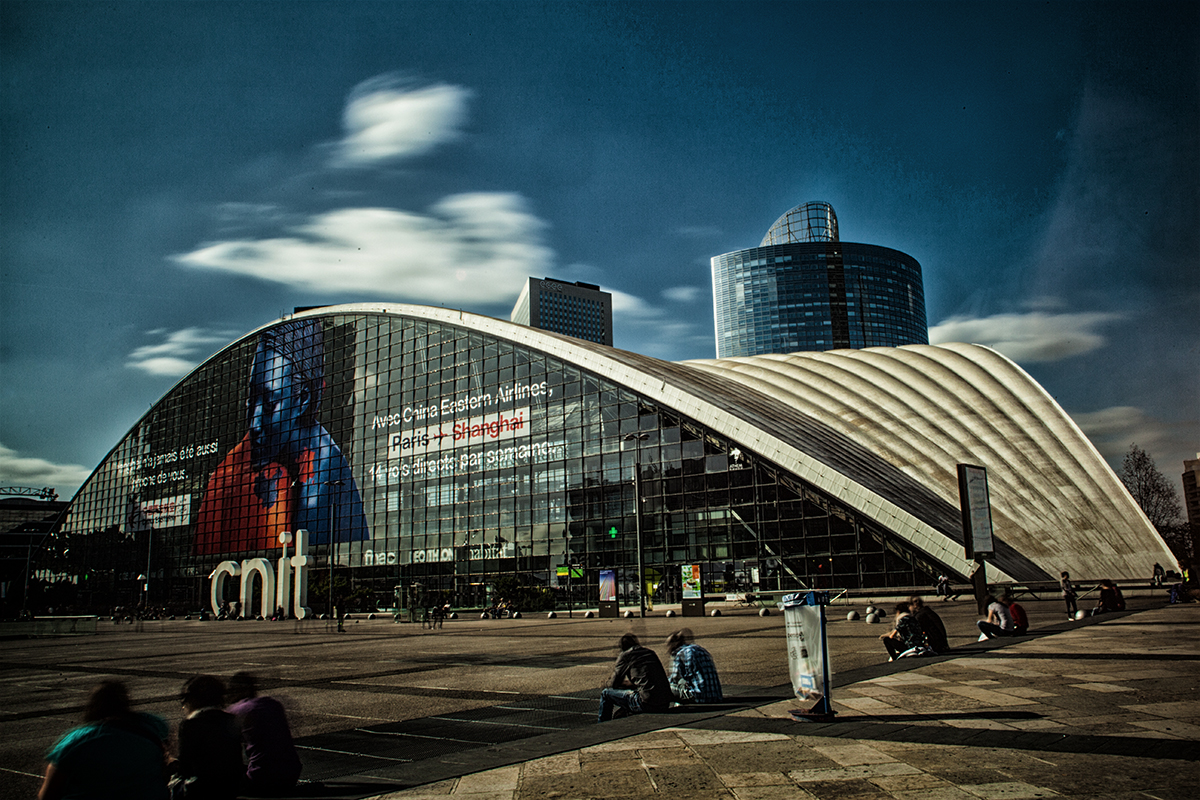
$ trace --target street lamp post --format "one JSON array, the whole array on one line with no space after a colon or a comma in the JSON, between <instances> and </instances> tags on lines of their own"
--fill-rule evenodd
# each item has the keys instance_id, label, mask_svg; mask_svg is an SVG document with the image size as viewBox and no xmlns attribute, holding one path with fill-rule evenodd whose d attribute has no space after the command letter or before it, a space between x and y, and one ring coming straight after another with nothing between
<instances>
[{"instance_id":1,"label":"street lamp post","mask_svg":"<svg viewBox=\"0 0 1200 800\"><path fill-rule=\"evenodd\" d=\"M330 504L331 510L330 519L329 562L328 595L328 616L330 620L334 619L333 591L334 569L334 562L337 555L335 548L338 543L336 536L336 516L337 496L340 491L340 487L345 486L345 481L341 480L323 481L323 486L330 487Z\"/></svg>"},{"instance_id":2,"label":"street lamp post","mask_svg":"<svg viewBox=\"0 0 1200 800\"><path fill-rule=\"evenodd\" d=\"M645 588L645 577L643 561L642 516L640 480L640 450L635 448L635 459L633 481L635 508L636 553L637 563L637 587L639 599L639 614L643 619L646 615ZM648 433L630 433L621 438L624 441L644 442L650 437Z\"/></svg>"}]
</instances>

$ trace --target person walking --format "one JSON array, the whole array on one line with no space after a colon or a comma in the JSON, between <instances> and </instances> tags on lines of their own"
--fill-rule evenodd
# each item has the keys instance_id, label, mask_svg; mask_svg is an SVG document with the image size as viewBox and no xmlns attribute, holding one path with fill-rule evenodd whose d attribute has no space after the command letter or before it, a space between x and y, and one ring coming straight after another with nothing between
<instances>
[{"instance_id":1,"label":"person walking","mask_svg":"<svg viewBox=\"0 0 1200 800\"><path fill-rule=\"evenodd\" d=\"M91 798L95 800L168 800L166 769L168 726L162 718L152 714L132 711L125 683L115 680L106 680L94 687L86 702L82 717L83 724L63 735L46 754L47 765L43 782L38 792L38 800L66 800L70 798Z\"/></svg>"},{"instance_id":2,"label":"person walking","mask_svg":"<svg viewBox=\"0 0 1200 800\"><path fill-rule=\"evenodd\" d=\"M1077 592L1070 579L1069 571L1062 571L1061 576L1060 584L1067 613L1069 618L1073 618L1077 613Z\"/></svg>"},{"instance_id":3,"label":"person walking","mask_svg":"<svg viewBox=\"0 0 1200 800\"><path fill-rule=\"evenodd\" d=\"M619 641L619 653L609 687L602 689L598 717L598 723L612 720L619 709L627 714L664 712L669 706L672 696L667 676L657 655L653 651L641 646L637 636L626 632Z\"/></svg>"}]
</instances>

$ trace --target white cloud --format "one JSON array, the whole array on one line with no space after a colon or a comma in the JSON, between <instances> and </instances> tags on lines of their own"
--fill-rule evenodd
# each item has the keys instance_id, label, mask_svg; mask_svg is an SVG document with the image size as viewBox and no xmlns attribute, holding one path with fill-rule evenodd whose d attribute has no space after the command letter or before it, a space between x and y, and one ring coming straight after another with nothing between
<instances>
[{"instance_id":1,"label":"white cloud","mask_svg":"<svg viewBox=\"0 0 1200 800\"><path fill-rule=\"evenodd\" d=\"M147 335L165 337L162 342L137 348L127 357L126 366L154 375L177 377L184 375L197 365L202 357L208 356L218 347L230 341L231 333L212 331L193 327L171 332L161 329L149 331Z\"/></svg>"},{"instance_id":2,"label":"white cloud","mask_svg":"<svg viewBox=\"0 0 1200 800\"><path fill-rule=\"evenodd\" d=\"M462 87L444 84L419 87L401 77L389 74L376 77L359 84L351 93L343 115L345 137L338 143L333 160L335 166L367 166L424 154L440 144L457 138L467 115L467 102L472 92Z\"/></svg>"},{"instance_id":3,"label":"white cloud","mask_svg":"<svg viewBox=\"0 0 1200 800\"><path fill-rule=\"evenodd\" d=\"M707 349L710 353L713 346L712 331L707 325L710 317L704 317L704 324L696 324L693 317L681 316L675 311L651 304L638 297L619 291L613 291L614 344L621 348L667 360L695 357L696 352Z\"/></svg>"},{"instance_id":4,"label":"white cloud","mask_svg":"<svg viewBox=\"0 0 1200 800\"><path fill-rule=\"evenodd\" d=\"M13 450L0 443L0 483L9 486L23 486L35 488L51 487L57 490L61 500L70 497L91 473L93 469L73 464L57 464L40 458L22 457Z\"/></svg>"},{"instance_id":5,"label":"white cloud","mask_svg":"<svg viewBox=\"0 0 1200 800\"><path fill-rule=\"evenodd\" d=\"M983 318L952 317L929 329L930 342L934 344L949 342L969 342L990 346L1013 360L1021 363L1058 361L1098 349L1106 345L1106 338L1097 330L1106 324L1122 319L1122 314L1099 312L1073 313L1049 313L1035 311L1026 313L999 314Z\"/></svg>"},{"instance_id":6,"label":"white cloud","mask_svg":"<svg viewBox=\"0 0 1200 800\"><path fill-rule=\"evenodd\" d=\"M1158 419L1141 408L1132 406L1115 406L1089 412L1069 412L1072 418L1114 470L1119 474L1124 456L1135 443L1150 454L1158 467L1179 490L1180 486L1180 474L1183 460L1190 458L1195 451L1189 436L1179 434L1185 427Z\"/></svg>"},{"instance_id":7,"label":"white cloud","mask_svg":"<svg viewBox=\"0 0 1200 800\"><path fill-rule=\"evenodd\" d=\"M553 253L540 242L545 223L528 211L520 195L505 193L474 193L446 197L424 215L388 208L344 208L317 215L289 232L294 235L265 239L245 239L213 243L174 258L184 266L224 271L323 293L362 293L417 302L494 303L506 298L514 299L526 277L546 271Z\"/></svg>"},{"instance_id":8,"label":"white cloud","mask_svg":"<svg viewBox=\"0 0 1200 800\"><path fill-rule=\"evenodd\" d=\"M674 302L683 303L688 303L693 302L700 298L705 290L700 287L692 286L679 286L666 289L661 294L667 299Z\"/></svg>"}]
</instances>

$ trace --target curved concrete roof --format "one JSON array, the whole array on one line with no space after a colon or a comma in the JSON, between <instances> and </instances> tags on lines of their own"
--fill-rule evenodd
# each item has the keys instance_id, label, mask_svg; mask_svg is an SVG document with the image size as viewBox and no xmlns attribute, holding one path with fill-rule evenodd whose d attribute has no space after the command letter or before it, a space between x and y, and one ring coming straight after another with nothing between
<instances>
[{"instance_id":1,"label":"curved concrete roof","mask_svg":"<svg viewBox=\"0 0 1200 800\"><path fill-rule=\"evenodd\" d=\"M1055 580L1062 569L1081 579L1142 577L1155 561L1174 560L1168 549L1098 452L1054 400L1017 365L989 348L969 344L921 345L679 362L665 361L484 316L444 308L382 303L329 306L299 315L383 313L465 327L547 353L591 371L699 421L748 450L817 486L964 576L970 568L962 543L956 465L961 462L987 467L998 554L989 567L989 580Z\"/></svg>"}]
</instances>

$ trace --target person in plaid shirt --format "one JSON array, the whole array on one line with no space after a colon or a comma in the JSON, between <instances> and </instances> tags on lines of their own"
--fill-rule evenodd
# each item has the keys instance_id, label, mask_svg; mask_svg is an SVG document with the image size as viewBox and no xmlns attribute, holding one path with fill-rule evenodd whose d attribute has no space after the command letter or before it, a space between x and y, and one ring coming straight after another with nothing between
<instances>
[{"instance_id":1,"label":"person in plaid shirt","mask_svg":"<svg viewBox=\"0 0 1200 800\"><path fill-rule=\"evenodd\" d=\"M693 633L689 628L674 631L667 639L667 648L673 660L670 674L668 679L675 701L679 703L707 703L720 702L723 698L722 688L712 656L706 649L693 643Z\"/></svg>"}]
</instances>

